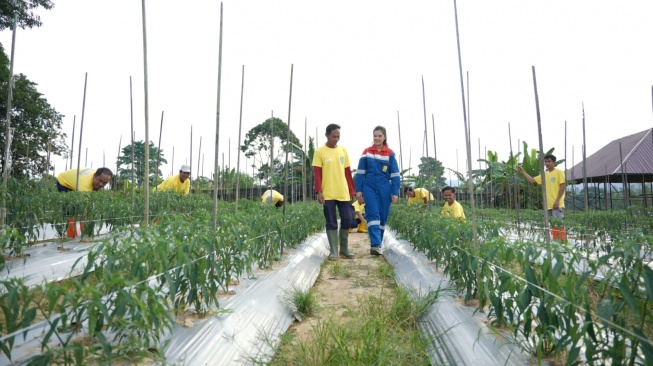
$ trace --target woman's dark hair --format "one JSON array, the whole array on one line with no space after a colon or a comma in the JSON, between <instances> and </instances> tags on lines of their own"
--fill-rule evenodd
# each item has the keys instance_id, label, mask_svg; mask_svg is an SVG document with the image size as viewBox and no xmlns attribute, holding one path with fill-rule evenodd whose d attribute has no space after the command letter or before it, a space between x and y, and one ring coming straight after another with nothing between
<instances>
[{"instance_id":1,"label":"woman's dark hair","mask_svg":"<svg viewBox=\"0 0 653 366\"><path fill-rule=\"evenodd\" d=\"M381 126L376 126L372 132L379 131L383 132L384 137L383 144L384 146L388 146L387 141L387 133L385 128Z\"/></svg>"},{"instance_id":2,"label":"woman's dark hair","mask_svg":"<svg viewBox=\"0 0 653 366\"><path fill-rule=\"evenodd\" d=\"M329 124L326 128L326 133L327 135L331 133L332 131L336 129L340 129L341 127L339 125L335 124Z\"/></svg>"}]
</instances>

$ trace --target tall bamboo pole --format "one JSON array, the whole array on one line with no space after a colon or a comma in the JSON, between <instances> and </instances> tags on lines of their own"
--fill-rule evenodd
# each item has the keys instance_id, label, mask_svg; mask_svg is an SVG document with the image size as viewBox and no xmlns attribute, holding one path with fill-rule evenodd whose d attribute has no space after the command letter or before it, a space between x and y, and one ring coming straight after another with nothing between
<instances>
[{"instance_id":1,"label":"tall bamboo pole","mask_svg":"<svg viewBox=\"0 0 653 366\"><path fill-rule=\"evenodd\" d=\"M462 103L467 150L468 160L468 187L470 194L470 203L472 215L472 221L474 244L477 251L479 246L478 241L478 236L476 218L476 212L473 194L473 184L471 174L471 153L470 138L469 136L470 132L467 121L467 118L463 78L461 51L460 42L456 0L454 0L455 23L456 29L456 35L458 55L460 83L461 87Z\"/></svg>"},{"instance_id":2,"label":"tall bamboo pole","mask_svg":"<svg viewBox=\"0 0 653 366\"><path fill-rule=\"evenodd\" d=\"M213 171L214 179L213 202L213 209L212 228L217 230L217 207L218 199L217 195L218 173L219 162L218 161L220 127L220 108L221 86L221 76L222 54L222 45L223 23L223 4L221 1L220 8L220 20L219 43L218 72L217 88L216 115L215 147L214 158L214 173Z\"/></svg>"},{"instance_id":3,"label":"tall bamboo pole","mask_svg":"<svg viewBox=\"0 0 653 366\"><path fill-rule=\"evenodd\" d=\"M543 184L540 184L543 198L544 223L545 238L545 242L547 245L547 255L550 260L551 256L551 251L550 234L547 198L546 193L545 175L544 158L544 149L543 144L541 122L539 100L537 88L535 68L532 65L532 70L534 90L536 108L536 112L538 129L539 151L540 174Z\"/></svg>"},{"instance_id":4,"label":"tall bamboo pole","mask_svg":"<svg viewBox=\"0 0 653 366\"><path fill-rule=\"evenodd\" d=\"M75 129L76 119L76 115L74 115L73 125L72 134L71 144L70 159L70 163L69 168L72 169L73 163L74 144L75 140ZM66 167L66 171L68 168L69 167Z\"/></svg>"},{"instance_id":5,"label":"tall bamboo pole","mask_svg":"<svg viewBox=\"0 0 653 366\"><path fill-rule=\"evenodd\" d=\"M520 224L519 207L520 209L518 192L519 186L518 184L514 184L516 183L514 167L511 170L513 186L514 201L516 213L518 234L520 231ZM510 124L509 122L508 126L511 160L514 158L512 146L511 131Z\"/></svg>"},{"instance_id":6,"label":"tall bamboo pole","mask_svg":"<svg viewBox=\"0 0 653 366\"><path fill-rule=\"evenodd\" d=\"M143 50L144 72L144 101L145 123L144 150L144 225L149 227L149 157L149 114L148 91L148 79L147 56L146 16L145 0L142 0L142 14L143 36Z\"/></svg>"},{"instance_id":7,"label":"tall bamboo pole","mask_svg":"<svg viewBox=\"0 0 653 366\"><path fill-rule=\"evenodd\" d=\"M113 176L114 183L114 187L117 191L117 178L119 165L119 161L121 148L122 134L121 135L119 140L119 144L118 153L116 159L116 170Z\"/></svg>"},{"instance_id":8,"label":"tall bamboo pole","mask_svg":"<svg viewBox=\"0 0 653 366\"><path fill-rule=\"evenodd\" d=\"M158 180L159 175L160 159L161 150L162 134L162 130L164 117L164 113L163 109L161 114L160 129L160 133L158 142L157 153L157 157L155 171L155 180L154 184L155 186L155 190L157 189L159 181Z\"/></svg>"},{"instance_id":9,"label":"tall bamboo pole","mask_svg":"<svg viewBox=\"0 0 653 366\"><path fill-rule=\"evenodd\" d=\"M288 125L286 139L285 171L284 194L284 200L288 200L288 162L290 143L290 136L291 132L290 127L291 114L292 98L293 76L294 64L291 64L289 95L288 118L287 123ZM284 252L284 246L285 242L284 231L282 231L280 248L281 250L281 256ZM285 212L286 205L284 203L282 211L283 213L284 227L287 223L287 218Z\"/></svg>"},{"instance_id":10,"label":"tall bamboo pole","mask_svg":"<svg viewBox=\"0 0 653 366\"><path fill-rule=\"evenodd\" d=\"M433 139L435 166L435 197L439 197L439 190L438 183L439 177L437 172L438 172L437 148L436 138L435 127L434 118L434 114L432 114L432 123Z\"/></svg>"},{"instance_id":11,"label":"tall bamboo pole","mask_svg":"<svg viewBox=\"0 0 653 366\"><path fill-rule=\"evenodd\" d=\"M236 181L235 213L238 211L239 196L240 190L240 151L242 128L242 116L243 106L244 84L244 65L242 65L241 76L241 94L239 116L239 122L238 139L237 152L238 150L237 158Z\"/></svg>"},{"instance_id":12,"label":"tall bamboo pole","mask_svg":"<svg viewBox=\"0 0 653 366\"><path fill-rule=\"evenodd\" d=\"M129 86L130 90L130 109L131 131L130 135L131 139L131 179L130 177L131 183L131 209L134 209L134 203L135 181L134 176L135 146L135 134L134 130L133 107L132 82L131 75L130 78Z\"/></svg>"},{"instance_id":13,"label":"tall bamboo pole","mask_svg":"<svg viewBox=\"0 0 653 366\"><path fill-rule=\"evenodd\" d=\"M401 133L400 120L400 116L399 111L397 111L398 131L399 138L400 154L400 159L399 164L400 162L400 168L403 173L403 161L402 142Z\"/></svg>"},{"instance_id":14,"label":"tall bamboo pole","mask_svg":"<svg viewBox=\"0 0 653 366\"><path fill-rule=\"evenodd\" d=\"M307 186L306 188L307 182L308 167L306 166L307 162L307 148L308 150L307 141L307 119L305 116L305 129L304 144L302 162L302 178L303 176L302 183L303 186L302 191L302 202L306 203Z\"/></svg>"},{"instance_id":15,"label":"tall bamboo pole","mask_svg":"<svg viewBox=\"0 0 653 366\"><path fill-rule=\"evenodd\" d=\"M189 167L192 173L193 159L193 127L191 124L190 135L190 158ZM190 197L192 201L192 180L188 183L190 183L189 197ZM188 179L191 179L193 175L191 174Z\"/></svg>"},{"instance_id":16,"label":"tall bamboo pole","mask_svg":"<svg viewBox=\"0 0 653 366\"><path fill-rule=\"evenodd\" d=\"M198 153L198 165L196 173L196 176L200 177L200 172L201 154L202 140L202 136L200 136L199 146Z\"/></svg>"},{"instance_id":17,"label":"tall bamboo pole","mask_svg":"<svg viewBox=\"0 0 653 366\"><path fill-rule=\"evenodd\" d=\"M83 97L82 116L81 114L80 129L79 143L78 152L78 159L77 164L76 181L75 190L78 191L79 185L79 172L81 160L81 152L83 133L84 120L85 110L86 90L87 84L87 73L85 73L85 77Z\"/></svg>"},{"instance_id":18,"label":"tall bamboo pole","mask_svg":"<svg viewBox=\"0 0 653 366\"><path fill-rule=\"evenodd\" d=\"M583 138L582 155L583 163L582 167L583 171L583 177L584 199L585 225L585 232L589 234L589 203L588 190L586 158L586 139L585 120L584 103L582 103L582 122ZM586 240L585 244L587 251L587 257L589 260L589 238L586 234L585 238ZM606 181L607 183L607 176ZM606 207L607 210L607 204Z\"/></svg>"},{"instance_id":19,"label":"tall bamboo pole","mask_svg":"<svg viewBox=\"0 0 653 366\"><path fill-rule=\"evenodd\" d=\"M11 157L10 159L12 137L11 122L11 116L13 96L13 67L14 63L17 15L15 12L12 29L12 41L10 61L10 67L8 87L6 124L5 137L5 145L4 164L2 178L2 204L0 207L0 228L4 229L6 222L6 210L7 188L8 175L11 168Z\"/></svg>"},{"instance_id":20,"label":"tall bamboo pole","mask_svg":"<svg viewBox=\"0 0 653 366\"><path fill-rule=\"evenodd\" d=\"M427 190L430 191L432 187L431 188L432 183L431 178L431 170L429 162L428 144L427 131L427 121L425 95L425 90L423 74L421 78L422 83L423 105L424 127L424 143L427 161L427 176L428 181Z\"/></svg>"}]
</instances>

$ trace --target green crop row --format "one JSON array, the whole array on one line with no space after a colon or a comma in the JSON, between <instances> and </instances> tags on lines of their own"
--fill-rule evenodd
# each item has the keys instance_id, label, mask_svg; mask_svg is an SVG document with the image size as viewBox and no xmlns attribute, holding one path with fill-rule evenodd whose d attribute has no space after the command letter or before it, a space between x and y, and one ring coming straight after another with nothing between
<instances>
[{"instance_id":1,"label":"green crop row","mask_svg":"<svg viewBox=\"0 0 653 366\"><path fill-rule=\"evenodd\" d=\"M455 288L468 300L477 299L481 310L488 311L492 326L511 331L524 348L541 360L548 357L563 359L566 365L585 364L653 364L653 321L649 315L653 304L653 272L643 259L649 254L653 239L648 228L632 229L621 233L610 231L612 251L588 261L588 252L579 248L556 241L547 246L543 242L519 237L514 241L500 235L507 230L503 222L514 223L516 217L498 213L491 215L485 210L487 220L478 222L478 243L474 242L472 226L468 223L440 217L439 213L400 205L393 209L388 224L442 268ZM573 219L565 222L565 226L576 225Z\"/></svg>"}]
</instances>

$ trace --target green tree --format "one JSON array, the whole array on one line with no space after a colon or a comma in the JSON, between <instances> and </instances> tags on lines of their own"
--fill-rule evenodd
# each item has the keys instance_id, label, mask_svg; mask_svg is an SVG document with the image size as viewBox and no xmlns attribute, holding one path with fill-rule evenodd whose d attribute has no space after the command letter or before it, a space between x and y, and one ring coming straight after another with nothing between
<instances>
[{"instance_id":1,"label":"green tree","mask_svg":"<svg viewBox=\"0 0 653 366\"><path fill-rule=\"evenodd\" d=\"M37 84L32 82L24 74L16 74L14 78L14 82L11 117L12 137L10 156L11 156L11 175L17 178L33 178L41 175L52 169L52 165L48 163L48 148L51 155L67 156L68 148L65 141L66 136L61 130L63 115L56 111L36 88ZM6 141L7 103L9 72L9 60L0 44L0 145L2 149L0 159L3 170L6 162L4 155Z\"/></svg>"},{"instance_id":2,"label":"green tree","mask_svg":"<svg viewBox=\"0 0 653 366\"><path fill-rule=\"evenodd\" d=\"M248 131L244 142L240 149L247 157L259 162L258 171L256 177L260 180L270 179L272 183L282 183L285 176L285 152L288 151L295 156L295 161L304 161L305 165L308 159L303 159L304 156L302 146L295 134L291 130L288 138L288 125L278 118L273 117L254 127ZM273 151L273 156L272 169L270 166L270 155ZM289 166L293 160L289 157ZM285 142L289 139L289 143Z\"/></svg>"},{"instance_id":3,"label":"green tree","mask_svg":"<svg viewBox=\"0 0 653 366\"><path fill-rule=\"evenodd\" d=\"M134 151L134 178L136 181L137 186L142 186L144 182L145 162L144 141L135 141L133 147L131 144L126 146L122 149L122 153L117 162L118 170L118 174L122 180L131 180L132 174L131 165L132 147ZM150 140L149 147L149 155L150 159L149 166L149 175L151 183L158 182L158 180L162 175L160 168L161 165L167 163L162 149L159 159L159 165L157 168L157 157L159 150Z\"/></svg>"},{"instance_id":4,"label":"green tree","mask_svg":"<svg viewBox=\"0 0 653 366\"><path fill-rule=\"evenodd\" d=\"M27 28L40 27L42 24L39 16L33 11L40 7L49 10L53 8L54 4L49 0L4 0L0 2L0 31L13 27L14 14L18 14L17 22L17 26L23 29Z\"/></svg>"},{"instance_id":5,"label":"green tree","mask_svg":"<svg viewBox=\"0 0 653 366\"><path fill-rule=\"evenodd\" d=\"M420 157L421 162L418 166L419 174L417 182L415 182L417 187L426 186L430 190L442 188L446 185L446 180L444 177L444 168L441 162L431 157Z\"/></svg>"}]
</instances>

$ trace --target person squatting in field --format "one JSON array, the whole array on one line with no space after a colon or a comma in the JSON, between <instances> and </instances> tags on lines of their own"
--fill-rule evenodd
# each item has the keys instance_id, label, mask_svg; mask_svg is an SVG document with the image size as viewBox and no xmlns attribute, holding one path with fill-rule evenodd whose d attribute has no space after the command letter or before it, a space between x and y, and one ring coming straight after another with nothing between
<instances>
[{"instance_id":1,"label":"person squatting in field","mask_svg":"<svg viewBox=\"0 0 653 366\"><path fill-rule=\"evenodd\" d=\"M73 191L88 192L97 191L101 190L111 181L113 174L109 168L101 167L94 171L88 168L81 168L78 175L78 169L73 169L65 171L59 174L57 178L56 185L58 192L69 192ZM78 208L75 204L71 207L62 207L62 210L68 222L67 235L68 238L76 238L83 230L83 220L79 222L80 229L77 231L76 219Z\"/></svg>"},{"instance_id":2,"label":"person squatting in field","mask_svg":"<svg viewBox=\"0 0 653 366\"><path fill-rule=\"evenodd\" d=\"M326 221L326 232L330 250L329 260L338 260L338 245L340 254L349 259L353 258L354 254L350 253L348 249L348 230L351 226L352 216L351 202L355 193L348 154L345 148L337 145L340 137L340 126L336 124L329 124L326 128L327 143L315 150L312 165L314 169L314 187L319 203L323 205L323 210ZM336 207L340 216L340 229L338 232L338 225L336 213Z\"/></svg>"},{"instance_id":3,"label":"person squatting in field","mask_svg":"<svg viewBox=\"0 0 653 366\"><path fill-rule=\"evenodd\" d=\"M425 207L427 204L434 201L434 196L427 189L421 188L415 188L408 186L410 187L405 187L404 192L408 198L409 205L418 202L422 202Z\"/></svg>"},{"instance_id":4,"label":"person squatting in field","mask_svg":"<svg viewBox=\"0 0 653 366\"><path fill-rule=\"evenodd\" d=\"M273 205L278 208L284 205L285 201L284 202L284 197L282 194L275 190L268 190L261 196L261 200L262 204L269 204Z\"/></svg>"},{"instance_id":5,"label":"person squatting in field","mask_svg":"<svg viewBox=\"0 0 653 366\"><path fill-rule=\"evenodd\" d=\"M351 223L351 227L349 230L350 234L352 231L352 229L357 229L357 233L367 233L367 221L365 215L365 203L362 197L360 199L356 200L352 203L352 207L354 212L353 220Z\"/></svg>"},{"instance_id":6,"label":"person squatting in field","mask_svg":"<svg viewBox=\"0 0 653 366\"><path fill-rule=\"evenodd\" d=\"M189 165L182 165L179 170L179 174L169 177L156 187L156 191L165 191L170 190L175 191L183 195L188 195L190 191L190 179L191 170Z\"/></svg>"},{"instance_id":7,"label":"person squatting in field","mask_svg":"<svg viewBox=\"0 0 653 366\"><path fill-rule=\"evenodd\" d=\"M382 255L382 243L386 222L390 212L390 205L397 202L400 186L400 175L395 153L388 147L386 129L380 125L373 129L373 145L364 150L360 159L355 177L357 198L364 198L366 205L367 228L371 244L370 255Z\"/></svg>"},{"instance_id":8,"label":"person squatting in field","mask_svg":"<svg viewBox=\"0 0 653 366\"><path fill-rule=\"evenodd\" d=\"M443 195L445 202L443 208L442 206L441 215L444 217L449 217L465 221L465 216L464 211L460 203L456 201L455 196L455 188L449 186L445 186L441 191Z\"/></svg>"}]
</instances>

